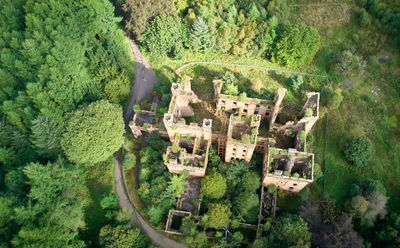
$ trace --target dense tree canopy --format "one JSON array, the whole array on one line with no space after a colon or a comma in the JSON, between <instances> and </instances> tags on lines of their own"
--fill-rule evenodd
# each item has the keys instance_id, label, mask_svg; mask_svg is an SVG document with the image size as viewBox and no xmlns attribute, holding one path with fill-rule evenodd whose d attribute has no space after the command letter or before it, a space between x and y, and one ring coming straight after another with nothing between
<instances>
[{"instance_id":1,"label":"dense tree canopy","mask_svg":"<svg viewBox=\"0 0 400 248\"><path fill-rule=\"evenodd\" d=\"M176 12L173 0L138 0L126 0L122 8L127 12L128 18L127 16L126 26L128 30L132 32L139 41L144 41L144 34L148 27L149 22L153 20L157 16L164 14L165 15L174 15Z\"/></svg>"},{"instance_id":2,"label":"dense tree canopy","mask_svg":"<svg viewBox=\"0 0 400 248\"><path fill-rule=\"evenodd\" d=\"M123 144L124 125L121 108L106 101L102 100L81 108L72 113L67 123L65 132L61 143L66 155L68 159L77 163L97 163L105 160L115 152Z\"/></svg>"},{"instance_id":3,"label":"dense tree canopy","mask_svg":"<svg viewBox=\"0 0 400 248\"><path fill-rule=\"evenodd\" d=\"M44 246L52 246L77 245L82 246L82 242L78 240L78 230L85 226L83 207L80 197L85 188L80 170L60 159L53 163L48 163L46 166L38 163L33 163L25 167L24 172L28 179L27 183L31 186L27 204L15 209L15 220L22 227L17 236L13 237L12 243L17 247L22 247L31 246L35 247Z\"/></svg>"},{"instance_id":4,"label":"dense tree canopy","mask_svg":"<svg viewBox=\"0 0 400 248\"><path fill-rule=\"evenodd\" d=\"M274 49L273 48L272 56L273 60L283 65L296 66L307 64L311 63L315 55L318 51L320 47L320 37L315 29L311 27L303 25L286 25L282 33L279 37Z\"/></svg>"},{"instance_id":5,"label":"dense tree canopy","mask_svg":"<svg viewBox=\"0 0 400 248\"><path fill-rule=\"evenodd\" d=\"M307 224L300 216L296 215L291 215L289 214L284 216L277 218L273 224L271 230L271 235L269 238L269 245L272 247L310 247L311 235L308 229Z\"/></svg>"},{"instance_id":6,"label":"dense tree canopy","mask_svg":"<svg viewBox=\"0 0 400 248\"><path fill-rule=\"evenodd\" d=\"M119 225L114 227L109 225L103 227L100 231L100 243L102 247L107 248L143 248L147 247L147 242L145 236L141 233L139 229L133 228L129 225Z\"/></svg>"}]
</instances>

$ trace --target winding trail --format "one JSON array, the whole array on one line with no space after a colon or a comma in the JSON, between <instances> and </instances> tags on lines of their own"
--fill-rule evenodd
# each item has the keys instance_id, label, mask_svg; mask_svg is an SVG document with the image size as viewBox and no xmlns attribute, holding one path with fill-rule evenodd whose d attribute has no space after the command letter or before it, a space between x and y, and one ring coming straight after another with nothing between
<instances>
[{"instance_id":1,"label":"winding trail","mask_svg":"<svg viewBox=\"0 0 400 248\"><path fill-rule=\"evenodd\" d=\"M120 207L127 209L132 211L131 219L134 224L157 245L163 248L187 248L186 246L166 237L161 233L158 232L148 224L146 220L141 216L134 204L130 200L127 192L124 186L123 174L121 160L121 150L114 153L114 167L115 185L116 191L120 199L119 202ZM148 94L152 92L153 88L157 83L157 79L155 73L151 68L145 57L143 56L138 47L132 40L127 37L130 47L135 59L136 65L134 84L131 89L131 94L128 106L124 114L124 121L127 128L129 123L133 116L133 108L134 104L140 103Z\"/></svg>"}]
</instances>

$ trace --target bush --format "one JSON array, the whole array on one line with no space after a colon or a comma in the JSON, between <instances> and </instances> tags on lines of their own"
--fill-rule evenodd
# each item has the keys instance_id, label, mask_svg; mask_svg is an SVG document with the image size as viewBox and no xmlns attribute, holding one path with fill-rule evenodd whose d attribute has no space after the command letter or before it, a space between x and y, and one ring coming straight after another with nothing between
<instances>
[{"instance_id":1,"label":"bush","mask_svg":"<svg viewBox=\"0 0 400 248\"><path fill-rule=\"evenodd\" d=\"M125 169L125 170L129 170L135 167L136 165L136 158L135 154L131 153L126 153L124 157L123 165Z\"/></svg>"},{"instance_id":2,"label":"bush","mask_svg":"<svg viewBox=\"0 0 400 248\"><path fill-rule=\"evenodd\" d=\"M362 166L366 166L370 160L374 152L373 145L371 141L366 137L362 136L360 137L356 137L346 144L346 148L344 154L347 160L348 160L355 165L360 167Z\"/></svg>"},{"instance_id":3,"label":"bush","mask_svg":"<svg viewBox=\"0 0 400 248\"><path fill-rule=\"evenodd\" d=\"M311 108L307 108L306 110L305 108L305 117L311 117L313 114L313 112Z\"/></svg>"},{"instance_id":4,"label":"bush","mask_svg":"<svg viewBox=\"0 0 400 248\"><path fill-rule=\"evenodd\" d=\"M359 17L360 25L363 27L369 27L367 26L371 25L371 20L366 10L365 9L361 9L360 14L359 12Z\"/></svg>"},{"instance_id":5,"label":"bush","mask_svg":"<svg viewBox=\"0 0 400 248\"><path fill-rule=\"evenodd\" d=\"M297 91L300 86L304 83L303 77L299 75L298 75L294 76L295 77L289 79L289 85L295 93Z\"/></svg>"},{"instance_id":6,"label":"bush","mask_svg":"<svg viewBox=\"0 0 400 248\"><path fill-rule=\"evenodd\" d=\"M181 150L181 149L178 144L179 143L173 142L175 143L172 143L171 151L176 154L178 154Z\"/></svg>"},{"instance_id":7,"label":"bush","mask_svg":"<svg viewBox=\"0 0 400 248\"><path fill-rule=\"evenodd\" d=\"M331 64L332 65L331 70L334 74L346 76L352 73L357 72L365 68L366 64L364 60L359 56L355 54L349 50L344 50L337 54L338 55L334 59Z\"/></svg>"},{"instance_id":8,"label":"bush","mask_svg":"<svg viewBox=\"0 0 400 248\"><path fill-rule=\"evenodd\" d=\"M224 94L236 96L239 94L238 85L237 86L238 80L233 73L234 72L228 71L227 70L224 74L220 75L217 79L221 80L223 82L222 93Z\"/></svg>"}]
</instances>

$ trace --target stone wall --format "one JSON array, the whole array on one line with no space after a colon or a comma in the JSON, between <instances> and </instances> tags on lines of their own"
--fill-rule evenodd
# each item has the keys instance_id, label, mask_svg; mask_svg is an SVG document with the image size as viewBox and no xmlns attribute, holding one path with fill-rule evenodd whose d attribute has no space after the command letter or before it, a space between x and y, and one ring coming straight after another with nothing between
<instances>
[{"instance_id":1,"label":"stone wall","mask_svg":"<svg viewBox=\"0 0 400 248\"><path fill-rule=\"evenodd\" d=\"M247 144L239 141L232 138L232 133L234 132L235 124L238 122L234 120L234 116L233 113L230 117L228 132L225 154L225 162L229 162L233 159L244 160L247 162L250 162L255 149L257 144L257 137L261 119L261 115L255 115L251 117L246 117L251 119L249 126L251 128L255 128L257 132L252 139L251 144Z\"/></svg>"},{"instance_id":2,"label":"stone wall","mask_svg":"<svg viewBox=\"0 0 400 248\"><path fill-rule=\"evenodd\" d=\"M281 175L277 175L270 173L269 168L271 161L270 144L269 146L269 142L265 150L263 162L263 177L262 182L265 187L271 184L275 185L279 188L290 192L297 193L301 191L305 187L309 184L313 182L314 164L314 154L302 152L294 151L295 153L304 155L311 156L311 163L312 165L310 178L300 178L289 176ZM289 152L293 152L293 149L289 149ZM283 151L283 149L275 149L278 150Z\"/></svg>"}]
</instances>

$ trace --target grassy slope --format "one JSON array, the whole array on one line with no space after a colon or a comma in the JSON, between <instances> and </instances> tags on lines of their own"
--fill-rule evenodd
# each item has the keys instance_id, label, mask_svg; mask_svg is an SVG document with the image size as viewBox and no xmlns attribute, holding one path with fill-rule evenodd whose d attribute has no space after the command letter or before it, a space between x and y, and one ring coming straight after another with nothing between
<instances>
[{"instance_id":1,"label":"grassy slope","mask_svg":"<svg viewBox=\"0 0 400 248\"><path fill-rule=\"evenodd\" d=\"M399 147L400 134L396 126L398 122L392 117L400 118L400 105L399 96L393 88L393 84L397 81L399 68L397 64L398 51L390 47L380 45L388 38L379 33L379 27L373 25L361 31L357 24L355 13L357 7L351 4L342 4L340 8L327 4L316 7L311 4L292 7L292 22L303 22L315 26L324 38L324 44L315 61L318 68L323 71L329 69L329 62L332 56L342 49L352 46L366 58L373 55L379 58L391 53L395 56L385 64L376 66L369 66L367 70L368 74L364 79L359 75L354 75L348 79L357 81L352 87L343 92L345 96L339 111L329 112L328 146L326 175L326 193L336 199L341 206L346 199L346 195L350 184L360 175L380 180L388 190L388 194L391 198L389 204L396 209L400 210L400 201L399 186L400 166ZM375 154L372 160L365 169L354 168L343 157L344 144L354 135L366 135L373 140L375 148ZM323 129L320 122L317 128L317 154L323 154ZM314 13L320 13L320 15L304 15L309 12L310 8L314 8ZM336 82L339 86L344 82L344 78ZM393 121L386 121L384 116L391 117ZM384 109L387 109L387 114L383 115ZM336 15L329 17L331 12ZM325 25L334 28L326 28ZM294 11L299 14L294 15Z\"/></svg>"}]
</instances>

